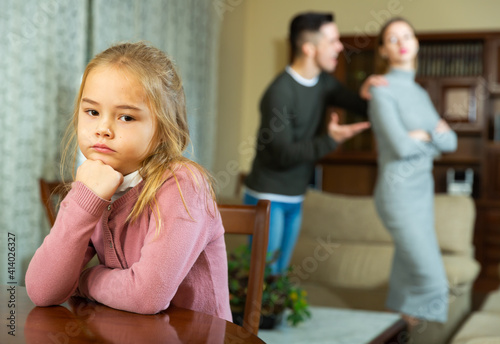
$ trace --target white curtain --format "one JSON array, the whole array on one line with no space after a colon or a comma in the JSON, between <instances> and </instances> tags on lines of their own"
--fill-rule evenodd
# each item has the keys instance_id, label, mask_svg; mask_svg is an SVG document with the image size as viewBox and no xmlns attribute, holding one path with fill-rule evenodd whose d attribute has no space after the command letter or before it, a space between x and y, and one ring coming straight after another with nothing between
<instances>
[{"instance_id":1,"label":"white curtain","mask_svg":"<svg viewBox=\"0 0 500 344\"><path fill-rule=\"evenodd\" d=\"M187 99L188 119L194 151L193 159L208 169L212 168L215 147L216 87L218 40L221 20L214 9L213 0L150 0L146 1L136 0L94 0L92 14L92 54L94 55L116 42L145 40L150 42L171 56L177 65L183 81Z\"/></svg>"},{"instance_id":2,"label":"white curtain","mask_svg":"<svg viewBox=\"0 0 500 344\"><path fill-rule=\"evenodd\" d=\"M15 235L15 281L23 286L25 272L32 255L48 231L48 223L40 203L38 178L56 179L57 175L61 136L71 112L73 102L85 63L86 41L85 29L87 20L85 2L66 0L0 0L2 11L0 15L0 46L2 50L0 61L0 229L0 281L5 284L9 278L7 262L7 249L8 233Z\"/></svg>"},{"instance_id":3,"label":"white curtain","mask_svg":"<svg viewBox=\"0 0 500 344\"><path fill-rule=\"evenodd\" d=\"M16 236L15 282L23 286L25 271L34 252L48 232L48 223L40 202L38 179L42 177L51 180L57 179L61 148L60 141L71 114L74 100L85 65L92 56L118 41L147 40L171 55L178 65L187 95L189 124L195 152L195 160L210 170L214 154L217 58L220 19L214 12L212 0L79 0L0 0L0 47L2 54L0 61L0 188L0 284L9 281L7 261L9 232Z\"/></svg>"}]
</instances>

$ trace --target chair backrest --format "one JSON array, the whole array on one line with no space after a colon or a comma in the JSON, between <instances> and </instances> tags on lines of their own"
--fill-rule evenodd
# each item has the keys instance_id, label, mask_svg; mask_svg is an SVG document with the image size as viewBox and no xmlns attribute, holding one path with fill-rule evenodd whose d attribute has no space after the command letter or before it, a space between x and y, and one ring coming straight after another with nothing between
<instances>
[{"instance_id":1,"label":"chair backrest","mask_svg":"<svg viewBox=\"0 0 500 344\"><path fill-rule=\"evenodd\" d=\"M243 327L257 336L260 321L263 286L269 230L270 201L266 200L260 200L256 206L242 205L220 205L218 206L226 233L237 234L252 235L252 240L250 266L247 293L243 318Z\"/></svg>"},{"instance_id":2,"label":"chair backrest","mask_svg":"<svg viewBox=\"0 0 500 344\"><path fill-rule=\"evenodd\" d=\"M54 202L53 197L54 196L64 197L67 192L62 186L62 182L48 182L43 179L39 179L40 189L40 194L42 203L44 207L50 223L51 227L54 225L56 217L56 202Z\"/></svg>"}]
</instances>

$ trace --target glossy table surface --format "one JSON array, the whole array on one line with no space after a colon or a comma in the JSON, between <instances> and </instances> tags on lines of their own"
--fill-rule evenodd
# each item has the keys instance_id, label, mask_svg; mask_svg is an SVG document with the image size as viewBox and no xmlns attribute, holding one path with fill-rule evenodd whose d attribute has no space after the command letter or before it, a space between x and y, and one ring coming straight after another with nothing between
<instances>
[{"instance_id":1,"label":"glossy table surface","mask_svg":"<svg viewBox=\"0 0 500 344\"><path fill-rule=\"evenodd\" d=\"M29 298L24 287L17 287L0 285L0 314L1 318L0 343L118 343L122 344L133 343L264 343L259 338L237 325L213 316L198 312L181 308L171 307L164 311L154 315L142 315L118 310L84 299L73 297L60 306L42 307L36 307Z\"/></svg>"}]
</instances>

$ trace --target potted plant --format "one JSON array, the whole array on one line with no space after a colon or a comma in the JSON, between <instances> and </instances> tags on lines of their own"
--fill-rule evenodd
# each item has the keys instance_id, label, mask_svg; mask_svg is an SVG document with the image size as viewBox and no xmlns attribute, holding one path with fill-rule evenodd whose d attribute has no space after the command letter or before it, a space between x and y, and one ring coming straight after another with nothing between
<instances>
[{"instance_id":1,"label":"potted plant","mask_svg":"<svg viewBox=\"0 0 500 344\"><path fill-rule=\"evenodd\" d=\"M283 314L286 308L290 310L287 320L292 326L296 326L310 317L309 307L306 298L306 292L298 286L292 284L289 277L290 272L280 275L272 275L269 266L278 256L273 257L268 257L264 277L260 328L272 328L276 325L281 322ZM230 302L234 322L241 324L246 297L246 293L250 266L250 250L247 244L239 247L233 252L229 254L228 263Z\"/></svg>"}]
</instances>

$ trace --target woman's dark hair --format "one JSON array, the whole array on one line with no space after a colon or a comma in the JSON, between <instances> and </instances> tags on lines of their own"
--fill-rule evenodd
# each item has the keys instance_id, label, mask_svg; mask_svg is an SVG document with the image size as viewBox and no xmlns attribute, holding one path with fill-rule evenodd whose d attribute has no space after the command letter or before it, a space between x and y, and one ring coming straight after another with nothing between
<instances>
[{"instance_id":1,"label":"woman's dark hair","mask_svg":"<svg viewBox=\"0 0 500 344\"><path fill-rule=\"evenodd\" d=\"M294 17L290 25L290 30L289 37L292 59L301 54L301 48L304 41L304 33L315 33L319 32L320 27L324 24L334 22L334 13L319 13L309 12L307 13L302 13Z\"/></svg>"}]
</instances>

